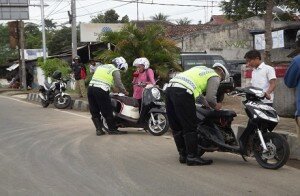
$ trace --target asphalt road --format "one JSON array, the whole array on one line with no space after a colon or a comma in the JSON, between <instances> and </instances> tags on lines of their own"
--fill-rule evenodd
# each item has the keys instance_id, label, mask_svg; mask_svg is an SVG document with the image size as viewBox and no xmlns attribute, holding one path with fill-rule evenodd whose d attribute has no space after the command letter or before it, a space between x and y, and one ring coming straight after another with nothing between
<instances>
[{"instance_id":1,"label":"asphalt road","mask_svg":"<svg viewBox=\"0 0 300 196\"><path fill-rule=\"evenodd\" d=\"M108 135L97 137L88 113L69 111L61 111L51 108L44 109L40 106L0 95L0 195L31 195L110 195L219 195L300 195L300 170L286 166L276 171L263 169L253 159L246 163L239 156L225 153L212 153L204 156L214 159L214 164L210 166L199 166L189 167L178 162L177 154L173 140L168 137L156 137L134 130L129 130L129 135Z\"/></svg>"}]
</instances>

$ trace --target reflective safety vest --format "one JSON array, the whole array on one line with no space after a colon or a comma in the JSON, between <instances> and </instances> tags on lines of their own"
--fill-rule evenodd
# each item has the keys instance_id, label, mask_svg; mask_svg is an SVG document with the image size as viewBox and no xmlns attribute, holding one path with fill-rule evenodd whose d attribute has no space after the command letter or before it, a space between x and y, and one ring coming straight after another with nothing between
<instances>
[{"instance_id":1,"label":"reflective safety vest","mask_svg":"<svg viewBox=\"0 0 300 196\"><path fill-rule=\"evenodd\" d=\"M219 75L212 69L205 66L196 66L192 68L177 75L172 79L171 78L170 83L178 83L182 85L193 92L195 98L202 94L206 91L208 79L215 76Z\"/></svg>"},{"instance_id":2,"label":"reflective safety vest","mask_svg":"<svg viewBox=\"0 0 300 196\"><path fill-rule=\"evenodd\" d=\"M104 85L108 85L110 87L114 84L113 73L115 71L119 70L112 64L106 64L98 67L97 68L89 84L89 85L93 85L92 84L97 86Z\"/></svg>"}]
</instances>

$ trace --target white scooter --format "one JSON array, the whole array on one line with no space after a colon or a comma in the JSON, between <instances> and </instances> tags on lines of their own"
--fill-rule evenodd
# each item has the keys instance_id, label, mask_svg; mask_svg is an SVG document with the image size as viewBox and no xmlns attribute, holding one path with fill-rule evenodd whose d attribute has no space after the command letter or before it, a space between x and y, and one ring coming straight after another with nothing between
<instances>
[{"instance_id":1,"label":"white scooter","mask_svg":"<svg viewBox=\"0 0 300 196\"><path fill-rule=\"evenodd\" d=\"M144 88L141 105L141 110L139 113L139 104L137 100L131 97L128 97L120 93L116 94L112 93L111 96L114 115L116 123L118 127L131 127L142 128L146 131L155 136L161 136L169 130L169 124L168 119L166 113L165 103L161 100L161 91L159 88L152 85L148 85ZM104 130L107 131L108 127L106 122L104 118L102 118Z\"/></svg>"}]
</instances>

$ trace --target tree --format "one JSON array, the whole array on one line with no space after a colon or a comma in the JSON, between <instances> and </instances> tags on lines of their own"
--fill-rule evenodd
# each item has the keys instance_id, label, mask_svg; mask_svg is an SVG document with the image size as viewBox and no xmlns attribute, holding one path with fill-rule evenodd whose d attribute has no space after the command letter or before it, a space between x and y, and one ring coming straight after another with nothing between
<instances>
[{"instance_id":1,"label":"tree","mask_svg":"<svg viewBox=\"0 0 300 196\"><path fill-rule=\"evenodd\" d=\"M121 20L118 20L119 16L116 12L116 11L112 9L107 11L103 14L98 14L96 17L92 18L91 23L125 23L129 22L129 17L127 15L123 16Z\"/></svg>"},{"instance_id":2,"label":"tree","mask_svg":"<svg viewBox=\"0 0 300 196\"><path fill-rule=\"evenodd\" d=\"M47 45L49 52L50 55L57 54L63 51L64 50L71 48L72 38L71 28L69 27L63 26L61 29L54 31L52 35L48 39Z\"/></svg>"},{"instance_id":3,"label":"tree","mask_svg":"<svg viewBox=\"0 0 300 196\"><path fill-rule=\"evenodd\" d=\"M24 30L25 40L25 48L28 49L38 49L42 47L42 34L40 30L38 25L34 23L26 23Z\"/></svg>"},{"instance_id":4,"label":"tree","mask_svg":"<svg viewBox=\"0 0 300 196\"><path fill-rule=\"evenodd\" d=\"M17 50L13 49L12 50L9 46L9 33L7 25L1 24L0 25L0 65L7 63L8 61L13 59L17 59L17 54L18 56Z\"/></svg>"},{"instance_id":5,"label":"tree","mask_svg":"<svg viewBox=\"0 0 300 196\"><path fill-rule=\"evenodd\" d=\"M185 18L177 20L176 21L177 24L180 25L189 25L191 23L191 19L190 21L186 16Z\"/></svg>"},{"instance_id":6,"label":"tree","mask_svg":"<svg viewBox=\"0 0 300 196\"><path fill-rule=\"evenodd\" d=\"M259 0L261 1L253 0L231 0L229 1L222 1L221 3L221 7L223 11L227 17L233 20L238 20L248 18L254 16L262 16L266 13L267 5L268 0ZM273 5L284 7L287 12L295 13L295 12L300 10L300 5L299 0L275 0Z\"/></svg>"},{"instance_id":7,"label":"tree","mask_svg":"<svg viewBox=\"0 0 300 196\"><path fill-rule=\"evenodd\" d=\"M128 23L129 21L129 19L128 15L124 15L126 16L123 16L120 22L123 23Z\"/></svg>"},{"instance_id":8,"label":"tree","mask_svg":"<svg viewBox=\"0 0 300 196\"><path fill-rule=\"evenodd\" d=\"M167 15L162 14L164 13L157 13L159 14L154 14L156 15L149 17L153 20L162 21L168 21L169 16Z\"/></svg>"},{"instance_id":9,"label":"tree","mask_svg":"<svg viewBox=\"0 0 300 196\"><path fill-rule=\"evenodd\" d=\"M247 18L253 16L265 16L265 38L266 46L264 55L264 59L267 63L271 64L271 56L270 52L272 48L272 28L273 14L272 12L274 5L283 7L287 12L294 13L300 10L300 5L299 0L259 0L261 1L253 0L231 0L228 2L222 0L221 5L222 9L227 17L233 20L238 20Z\"/></svg>"},{"instance_id":10,"label":"tree","mask_svg":"<svg viewBox=\"0 0 300 196\"><path fill-rule=\"evenodd\" d=\"M181 69L177 63L178 61L180 49L177 47L175 42L165 37L165 31L163 27L159 25L151 25L144 28L146 29L138 29L134 24L128 24L123 27L121 31L117 32L106 32L104 35L103 41L112 44L114 49L112 50L106 50L99 55L99 58L104 62L108 63L115 57L119 56L123 56L127 60L129 65L131 65L135 58L142 57L147 57L151 64L151 68L153 68L162 80L167 80L170 69L180 70ZM134 68L131 66L125 78L126 84L130 86L132 78L130 74L131 74Z\"/></svg>"},{"instance_id":11,"label":"tree","mask_svg":"<svg viewBox=\"0 0 300 196\"><path fill-rule=\"evenodd\" d=\"M52 19L45 19L45 27L48 31L51 30L55 29L56 28L56 24L57 24L55 21L54 23Z\"/></svg>"},{"instance_id":12,"label":"tree","mask_svg":"<svg viewBox=\"0 0 300 196\"><path fill-rule=\"evenodd\" d=\"M273 44L272 37L272 23L273 19L272 10L274 5L273 0L267 0L266 14L265 17L265 41L266 45L264 53L264 60L267 64L271 65L271 52Z\"/></svg>"}]
</instances>

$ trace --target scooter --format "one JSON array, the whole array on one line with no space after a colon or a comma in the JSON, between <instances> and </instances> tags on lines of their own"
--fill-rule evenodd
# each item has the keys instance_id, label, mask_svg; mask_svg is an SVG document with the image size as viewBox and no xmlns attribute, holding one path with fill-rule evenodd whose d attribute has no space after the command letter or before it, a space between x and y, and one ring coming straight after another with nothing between
<instances>
[{"instance_id":1,"label":"scooter","mask_svg":"<svg viewBox=\"0 0 300 196\"><path fill-rule=\"evenodd\" d=\"M112 93L111 96L113 111L117 127L128 127L143 128L147 132L155 136L160 136L166 133L169 129L169 124L168 119L166 113L165 104L162 100L161 95L161 89L155 86L151 85L147 85L144 89L141 103L140 112L139 109L139 104L137 100L131 97L126 96L121 93ZM103 128L107 132L108 128L105 118L102 118ZM144 85L142 84L134 84L137 85Z\"/></svg>"},{"instance_id":2,"label":"scooter","mask_svg":"<svg viewBox=\"0 0 300 196\"><path fill-rule=\"evenodd\" d=\"M246 129L240 134L235 135L231 127L232 120L238 115L234 111L228 110L221 110L217 111L205 108L199 104L196 106L197 110L197 117L199 121L197 129L199 141L198 148L199 155L201 156L206 152L220 151L221 152L230 152L240 154L245 161L247 161L246 156L250 157L254 156L256 160L263 168L272 169L277 169L285 165L289 157L290 151L288 143L284 137L276 133L272 132L278 123L279 119L276 110L272 107L263 103L261 100L265 98L264 93L261 89L253 87L248 87L244 88L237 88L229 94L247 98L242 102L245 108L246 113L249 119Z\"/></svg>"}]
</instances>

